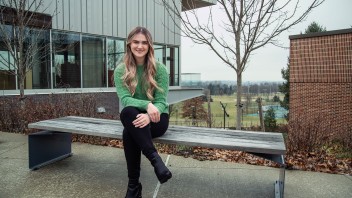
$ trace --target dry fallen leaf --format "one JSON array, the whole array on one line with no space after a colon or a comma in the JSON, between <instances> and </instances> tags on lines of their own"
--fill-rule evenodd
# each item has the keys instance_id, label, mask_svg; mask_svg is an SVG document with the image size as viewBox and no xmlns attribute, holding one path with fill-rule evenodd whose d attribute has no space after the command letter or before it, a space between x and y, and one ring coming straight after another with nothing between
<instances>
[{"instance_id":1,"label":"dry fallen leaf","mask_svg":"<svg viewBox=\"0 0 352 198\"><path fill-rule=\"evenodd\" d=\"M241 151L226 150L220 149L213 149L198 147L181 147L181 151L176 145L156 144L156 146L159 152L189 157L202 161L207 160L219 160L228 162L243 163L255 165L260 165L272 167L279 167L279 164ZM335 156L324 153L308 152L310 153L299 152L291 153L285 156L286 169L303 170L314 171L337 174L341 174L352 175L352 158L346 158L340 159ZM89 136L85 135L78 135L74 134L71 141L78 142L83 142L93 144L103 145L112 147L123 148L123 143L121 140Z\"/></svg>"}]
</instances>

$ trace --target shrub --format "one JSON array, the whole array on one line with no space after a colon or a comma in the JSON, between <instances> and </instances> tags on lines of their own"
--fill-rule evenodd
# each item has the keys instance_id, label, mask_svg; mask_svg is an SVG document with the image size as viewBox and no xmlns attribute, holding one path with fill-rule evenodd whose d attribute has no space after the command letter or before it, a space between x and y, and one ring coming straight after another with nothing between
<instances>
[{"instance_id":1,"label":"shrub","mask_svg":"<svg viewBox=\"0 0 352 198\"><path fill-rule=\"evenodd\" d=\"M349 125L346 125L345 130L344 129L340 135L336 138L337 142L339 142L341 144L342 148L343 151L341 152L347 151L351 156L352 154L352 126L351 124L347 124Z\"/></svg>"},{"instance_id":2,"label":"shrub","mask_svg":"<svg viewBox=\"0 0 352 198\"><path fill-rule=\"evenodd\" d=\"M90 93L88 94L73 94L45 95L38 97L27 97L24 101L20 101L18 97L0 97L0 130L4 131L13 132L25 133L27 134L33 131L28 129L28 124L34 122L66 116L77 116L109 118L114 118L114 116L106 114L99 114L96 112L97 108L97 100L95 94Z\"/></svg>"},{"instance_id":3,"label":"shrub","mask_svg":"<svg viewBox=\"0 0 352 198\"><path fill-rule=\"evenodd\" d=\"M275 95L272 100L274 102L280 102L280 100L279 96Z\"/></svg>"},{"instance_id":4,"label":"shrub","mask_svg":"<svg viewBox=\"0 0 352 198\"><path fill-rule=\"evenodd\" d=\"M271 106L266 112L264 118L264 123L266 132L267 131L275 131L277 127L275 112L273 108Z\"/></svg>"},{"instance_id":5,"label":"shrub","mask_svg":"<svg viewBox=\"0 0 352 198\"><path fill-rule=\"evenodd\" d=\"M325 117L321 115L317 117L313 118L309 118L301 115L294 118L290 119L288 126L287 149L289 153L300 151L307 152L319 152L323 151L323 146L327 146L331 141L333 136L330 125L330 121Z\"/></svg>"}]
</instances>

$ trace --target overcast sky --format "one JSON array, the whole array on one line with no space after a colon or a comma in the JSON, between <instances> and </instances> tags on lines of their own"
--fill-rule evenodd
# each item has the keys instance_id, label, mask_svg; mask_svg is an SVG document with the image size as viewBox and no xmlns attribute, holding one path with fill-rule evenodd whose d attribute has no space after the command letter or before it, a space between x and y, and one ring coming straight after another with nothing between
<instances>
[{"instance_id":1,"label":"overcast sky","mask_svg":"<svg viewBox=\"0 0 352 198\"><path fill-rule=\"evenodd\" d=\"M236 80L236 76L235 71L227 66L205 45L193 44L191 40L186 38L181 38L181 73L201 73L201 81L212 80ZM311 22L315 21L324 27L329 31L343 29L352 28L352 0L325 0L325 2L317 8L311 12L307 19L290 30L280 35L279 39L285 46L289 47L289 36L299 34L305 30ZM243 75L243 82L250 81L283 81L280 70L287 65L287 59L289 55L289 50L269 45L256 51L254 55L251 56L248 66ZM210 9L202 8L198 9L199 15L207 15Z\"/></svg>"}]
</instances>

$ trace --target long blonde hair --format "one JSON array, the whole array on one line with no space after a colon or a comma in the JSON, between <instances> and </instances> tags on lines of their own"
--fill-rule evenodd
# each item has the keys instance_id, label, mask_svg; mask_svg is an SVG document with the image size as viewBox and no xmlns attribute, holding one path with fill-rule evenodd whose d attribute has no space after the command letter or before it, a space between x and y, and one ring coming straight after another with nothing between
<instances>
[{"instance_id":1,"label":"long blonde hair","mask_svg":"<svg viewBox=\"0 0 352 198\"><path fill-rule=\"evenodd\" d=\"M138 81L136 77L137 64L131 50L131 44L133 37L137 34L141 33L146 37L148 44L149 48L146 57L144 65L144 74L145 84L143 84L147 87L146 94L149 100L154 100L153 94L155 89L160 89L157 84L154 78L156 73L156 65L154 55L153 41L150 32L146 28L138 26L132 30L129 34L127 38L126 48L126 52L124 56L125 72L122 78L126 86L129 90L132 95L134 95Z\"/></svg>"}]
</instances>

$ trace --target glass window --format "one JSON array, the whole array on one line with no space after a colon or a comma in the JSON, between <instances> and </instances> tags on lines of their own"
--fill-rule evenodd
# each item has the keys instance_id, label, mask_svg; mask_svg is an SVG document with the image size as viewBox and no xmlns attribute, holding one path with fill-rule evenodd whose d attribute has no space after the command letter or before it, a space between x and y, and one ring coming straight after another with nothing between
<instances>
[{"instance_id":1,"label":"glass window","mask_svg":"<svg viewBox=\"0 0 352 198\"><path fill-rule=\"evenodd\" d=\"M12 26L6 25L2 25L0 24L1 31L0 38L0 69L1 71L8 70L6 71L11 71L15 69L13 65L11 66L10 58L11 54L8 49L7 42L5 41L9 41L8 42L12 40Z\"/></svg>"},{"instance_id":2,"label":"glass window","mask_svg":"<svg viewBox=\"0 0 352 198\"><path fill-rule=\"evenodd\" d=\"M100 37L90 36L82 36L82 67L83 83L83 87L85 88L102 87L106 87L106 80L105 75L106 69L105 64L104 51L105 47L104 42L104 38Z\"/></svg>"},{"instance_id":3,"label":"glass window","mask_svg":"<svg viewBox=\"0 0 352 198\"><path fill-rule=\"evenodd\" d=\"M171 86L175 86L179 85L179 48L177 47L167 47L160 45L154 45L154 52L156 61L163 63L167 68L170 80L170 82L169 80Z\"/></svg>"},{"instance_id":4,"label":"glass window","mask_svg":"<svg viewBox=\"0 0 352 198\"><path fill-rule=\"evenodd\" d=\"M171 65L173 62L172 60L171 62L171 57L170 53L172 52L172 48L170 51L170 47L167 47L166 50L166 60L165 64L169 75L169 85L173 85L173 80L172 75L173 73Z\"/></svg>"},{"instance_id":5,"label":"glass window","mask_svg":"<svg viewBox=\"0 0 352 198\"><path fill-rule=\"evenodd\" d=\"M29 63L30 67L26 74L25 85L25 89L46 89L51 87L50 76L50 47L49 34L50 34L49 30L43 30L27 29L26 33L26 37L24 45L26 56L30 56Z\"/></svg>"},{"instance_id":6,"label":"glass window","mask_svg":"<svg viewBox=\"0 0 352 198\"><path fill-rule=\"evenodd\" d=\"M9 52L5 49L3 47L3 42L0 42L0 80L0 89L5 90L16 89L16 80L15 82L16 76L16 72L14 66L12 65L13 63L13 59Z\"/></svg>"},{"instance_id":7,"label":"glass window","mask_svg":"<svg viewBox=\"0 0 352 198\"><path fill-rule=\"evenodd\" d=\"M52 34L53 63L53 76L54 88L81 88L81 80L80 57L80 38L79 34L58 32L53 31Z\"/></svg>"},{"instance_id":8,"label":"glass window","mask_svg":"<svg viewBox=\"0 0 352 198\"><path fill-rule=\"evenodd\" d=\"M113 87L113 81L112 77L116 66L123 61L123 57L125 52L124 45L125 47L125 42L121 40L107 39L107 49L108 57L107 55L108 61L108 85L109 87Z\"/></svg>"},{"instance_id":9,"label":"glass window","mask_svg":"<svg viewBox=\"0 0 352 198\"><path fill-rule=\"evenodd\" d=\"M179 72L179 49L180 48L176 47L174 49L174 86L179 86L179 81L180 77Z\"/></svg>"},{"instance_id":10,"label":"glass window","mask_svg":"<svg viewBox=\"0 0 352 198\"><path fill-rule=\"evenodd\" d=\"M0 49L0 70L3 71L11 71L11 68L9 63L10 57L10 53L5 49Z\"/></svg>"},{"instance_id":11,"label":"glass window","mask_svg":"<svg viewBox=\"0 0 352 198\"><path fill-rule=\"evenodd\" d=\"M166 65L169 73L170 79L170 85L173 86L178 85L179 83L178 77L179 75L179 64L178 47L167 47L166 52Z\"/></svg>"},{"instance_id":12,"label":"glass window","mask_svg":"<svg viewBox=\"0 0 352 198\"><path fill-rule=\"evenodd\" d=\"M160 45L154 45L154 52L155 60L164 64L165 64L164 51L164 46Z\"/></svg>"},{"instance_id":13,"label":"glass window","mask_svg":"<svg viewBox=\"0 0 352 198\"><path fill-rule=\"evenodd\" d=\"M7 43L7 42L11 42L13 34L12 31L12 26L8 25L1 25L0 23L1 28L0 41L0 90L7 90L16 89L16 68L14 64L14 60L8 48Z\"/></svg>"},{"instance_id":14,"label":"glass window","mask_svg":"<svg viewBox=\"0 0 352 198\"><path fill-rule=\"evenodd\" d=\"M26 74L24 84L24 89L31 89L50 88L50 64L49 55L50 49L49 34L49 30L41 30L30 28L24 28L24 36L20 38L23 39L23 52L25 56L23 60L23 63L26 68ZM15 64L14 57L12 57L7 45L6 46L6 41L9 41L13 38L11 33L14 29L18 31L18 28L13 28L13 26L6 25L1 27L5 36L1 36L0 41L0 61L1 79L6 79L1 82L1 88L6 89L16 89L16 78L15 76L17 67ZM20 39L17 36L16 40ZM13 45L12 51L15 47Z\"/></svg>"}]
</instances>

